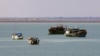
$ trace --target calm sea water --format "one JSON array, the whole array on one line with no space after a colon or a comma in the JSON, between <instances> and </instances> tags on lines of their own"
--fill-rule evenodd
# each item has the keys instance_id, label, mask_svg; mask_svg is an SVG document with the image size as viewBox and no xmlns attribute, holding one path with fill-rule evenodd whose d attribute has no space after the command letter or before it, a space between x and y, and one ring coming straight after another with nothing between
<instances>
[{"instance_id":1,"label":"calm sea water","mask_svg":"<svg viewBox=\"0 0 100 56\"><path fill-rule=\"evenodd\" d=\"M0 23L0 56L100 56L100 23L63 23L63 24L66 28L66 25L72 28L76 26L74 25L78 25L79 28L82 28L87 30L87 32L88 32L86 37L85 38L81 38L75 37L77 38L72 37L71 39L71 37L67 37L63 35L48 35L48 30L51 26L55 26L56 24L60 24L58 23ZM31 36L38 37L40 40L40 44L38 45L29 45L27 42L27 40L29 36ZM22 40L12 40L11 35L15 32L19 32L23 33L24 37L24 39Z\"/></svg>"}]
</instances>

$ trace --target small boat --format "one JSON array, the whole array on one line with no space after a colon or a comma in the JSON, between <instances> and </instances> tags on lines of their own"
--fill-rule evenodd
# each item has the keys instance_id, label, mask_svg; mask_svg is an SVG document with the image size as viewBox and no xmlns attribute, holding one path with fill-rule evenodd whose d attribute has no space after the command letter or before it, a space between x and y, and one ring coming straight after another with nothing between
<instances>
[{"instance_id":1,"label":"small boat","mask_svg":"<svg viewBox=\"0 0 100 56\"><path fill-rule=\"evenodd\" d=\"M66 29L62 26L64 25L58 25L54 27L50 27L48 31L49 31L49 34L64 34L65 30Z\"/></svg>"},{"instance_id":2,"label":"small boat","mask_svg":"<svg viewBox=\"0 0 100 56\"><path fill-rule=\"evenodd\" d=\"M39 43L39 39L36 37L29 37L28 39L28 43L32 45L40 44Z\"/></svg>"},{"instance_id":3,"label":"small boat","mask_svg":"<svg viewBox=\"0 0 100 56\"><path fill-rule=\"evenodd\" d=\"M76 28L72 29L67 29L65 33L63 34L70 37L86 37L87 31L85 29L81 29Z\"/></svg>"},{"instance_id":4,"label":"small boat","mask_svg":"<svg viewBox=\"0 0 100 56\"><path fill-rule=\"evenodd\" d=\"M15 40L22 40L23 38L23 37L22 33L13 33L12 35L12 39Z\"/></svg>"}]
</instances>

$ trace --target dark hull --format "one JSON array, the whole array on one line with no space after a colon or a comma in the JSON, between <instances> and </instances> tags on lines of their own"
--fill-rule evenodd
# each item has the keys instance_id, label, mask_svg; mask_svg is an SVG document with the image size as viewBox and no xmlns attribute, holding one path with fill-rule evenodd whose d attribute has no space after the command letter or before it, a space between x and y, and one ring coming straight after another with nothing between
<instances>
[{"instance_id":1,"label":"dark hull","mask_svg":"<svg viewBox=\"0 0 100 56\"><path fill-rule=\"evenodd\" d=\"M49 31L49 34L64 34L65 31L64 30L60 31L61 30L58 30L54 31Z\"/></svg>"},{"instance_id":2,"label":"dark hull","mask_svg":"<svg viewBox=\"0 0 100 56\"><path fill-rule=\"evenodd\" d=\"M32 38L32 37L28 39L28 43L32 45L36 45L39 44L39 39L37 38Z\"/></svg>"}]
</instances>

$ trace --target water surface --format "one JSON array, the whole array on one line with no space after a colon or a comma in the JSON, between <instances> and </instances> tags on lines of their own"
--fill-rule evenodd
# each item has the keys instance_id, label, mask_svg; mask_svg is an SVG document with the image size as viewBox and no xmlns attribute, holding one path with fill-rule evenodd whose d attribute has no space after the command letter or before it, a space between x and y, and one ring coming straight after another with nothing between
<instances>
[{"instance_id":1,"label":"water surface","mask_svg":"<svg viewBox=\"0 0 100 56\"><path fill-rule=\"evenodd\" d=\"M86 37L85 38L81 38L75 37L77 38L72 37L71 39L71 37L67 37L62 34L63 35L48 35L48 29L52 26L57 25L55 24L60 24L58 23L0 23L0 55L3 56L100 56L100 29L99 31L100 27L100 23L63 23L63 25L68 27L74 28L76 24L80 28L86 29L87 31L88 32ZM27 40L29 36L34 36L39 38L40 40L40 44L38 45L29 45L27 42ZM22 40L12 40L11 37L12 33L14 33L15 32L19 32L23 33L24 37L24 39Z\"/></svg>"}]
</instances>

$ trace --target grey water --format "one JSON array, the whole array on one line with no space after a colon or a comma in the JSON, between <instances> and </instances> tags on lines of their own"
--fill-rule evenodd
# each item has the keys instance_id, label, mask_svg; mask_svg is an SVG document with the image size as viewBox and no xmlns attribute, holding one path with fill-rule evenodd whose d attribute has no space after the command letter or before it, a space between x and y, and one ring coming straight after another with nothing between
<instances>
[{"instance_id":1,"label":"grey water","mask_svg":"<svg viewBox=\"0 0 100 56\"><path fill-rule=\"evenodd\" d=\"M85 38L83 37L67 37L62 34L63 35L48 35L48 30L51 26L55 26L57 24L61 24L59 23L0 23L0 56L100 56L100 23L62 23L65 27L69 27L74 28L76 24L78 27L79 28L85 29L87 30L87 34ZM39 45L29 45L27 42L28 37L30 37L31 36L38 37L40 41ZM18 32L23 33L24 39L22 40L12 40L11 36L13 32Z\"/></svg>"}]
</instances>

